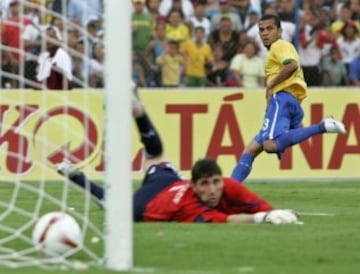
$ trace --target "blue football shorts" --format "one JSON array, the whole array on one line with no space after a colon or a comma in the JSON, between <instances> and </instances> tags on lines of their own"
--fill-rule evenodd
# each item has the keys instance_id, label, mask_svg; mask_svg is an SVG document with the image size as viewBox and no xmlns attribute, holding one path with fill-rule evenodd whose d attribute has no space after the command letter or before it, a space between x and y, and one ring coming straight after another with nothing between
<instances>
[{"instance_id":1,"label":"blue football shorts","mask_svg":"<svg viewBox=\"0 0 360 274\"><path fill-rule=\"evenodd\" d=\"M296 97L289 93L290 92L282 91L272 95L268 106L266 110L265 116L262 128L258 134L256 135L255 140L262 146L266 140L275 140L277 137L291 129L294 129L302 127L301 123L304 116L303 110L299 102ZM278 152L279 159L282 152Z\"/></svg>"}]
</instances>

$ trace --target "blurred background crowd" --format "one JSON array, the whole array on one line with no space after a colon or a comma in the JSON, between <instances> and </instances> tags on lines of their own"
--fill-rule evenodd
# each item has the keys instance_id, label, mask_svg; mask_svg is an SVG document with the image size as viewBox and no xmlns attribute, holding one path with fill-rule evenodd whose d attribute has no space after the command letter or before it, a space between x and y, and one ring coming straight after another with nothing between
<instances>
[{"instance_id":1,"label":"blurred background crowd","mask_svg":"<svg viewBox=\"0 0 360 274\"><path fill-rule=\"evenodd\" d=\"M259 38L257 22L265 14L276 14L280 17L283 31L282 38L292 42L298 50L304 72L305 79L309 86L360 86L360 0L125 0L132 1L132 73L134 81L141 87L173 87L238 86L246 88L260 88L265 86L264 69L264 61L267 53ZM52 71L56 70L63 75L61 88L100 88L104 86L103 69L104 52L103 37L103 20L104 0L1 0L2 30L1 35L2 49L0 62L2 66L1 84L2 88L44 88L44 80L52 78Z\"/></svg>"}]
</instances>

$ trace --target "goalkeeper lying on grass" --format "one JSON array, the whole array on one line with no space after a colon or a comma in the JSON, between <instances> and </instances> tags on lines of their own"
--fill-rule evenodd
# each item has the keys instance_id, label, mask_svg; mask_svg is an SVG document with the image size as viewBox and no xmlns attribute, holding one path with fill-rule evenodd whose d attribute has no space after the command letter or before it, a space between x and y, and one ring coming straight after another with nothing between
<instances>
[{"instance_id":1,"label":"goalkeeper lying on grass","mask_svg":"<svg viewBox=\"0 0 360 274\"><path fill-rule=\"evenodd\" d=\"M198 160L191 169L191 181L183 179L169 162L164 158L161 140L156 130L141 104L137 102L133 108L133 115L145 149L146 158L144 166L146 173L140 188L134 195L133 213L134 221L141 222L209 222L222 223L226 222L245 223L299 224L298 217L294 211L283 209L275 209L267 202L238 182L230 178L223 177L221 170L217 163L210 159ZM88 180L84 173L72 166L68 159L57 165L57 171L68 178L77 185L85 189L89 189L92 195L98 202L102 203L104 199L104 188Z\"/></svg>"}]
</instances>

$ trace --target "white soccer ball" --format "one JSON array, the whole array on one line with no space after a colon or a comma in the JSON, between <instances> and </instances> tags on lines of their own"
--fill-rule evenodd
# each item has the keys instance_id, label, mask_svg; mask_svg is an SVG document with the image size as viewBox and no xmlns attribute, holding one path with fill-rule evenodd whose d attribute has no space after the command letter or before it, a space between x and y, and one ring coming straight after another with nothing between
<instances>
[{"instance_id":1,"label":"white soccer ball","mask_svg":"<svg viewBox=\"0 0 360 274\"><path fill-rule=\"evenodd\" d=\"M79 250L82 246L82 235L80 227L76 221L73 217L63 212L51 212L42 216L37 222L33 230L32 237L33 243L36 248L44 253L49 256L55 257L70 254L69 252L73 250Z\"/></svg>"}]
</instances>

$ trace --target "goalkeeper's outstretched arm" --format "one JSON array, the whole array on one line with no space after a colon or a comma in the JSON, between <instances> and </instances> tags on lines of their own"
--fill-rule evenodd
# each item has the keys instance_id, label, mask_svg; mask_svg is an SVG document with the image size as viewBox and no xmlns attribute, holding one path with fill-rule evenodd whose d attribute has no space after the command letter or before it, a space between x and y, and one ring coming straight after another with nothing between
<instances>
[{"instance_id":1,"label":"goalkeeper's outstretched arm","mask_svg":"<svg viewBox=\"0 0 360 274\"><path fill-rule=\"evenodd\" d=\"M226 222L239 223L258 223L281 224L303 224L298 219L298 215L293 210L283 209L276 209L264 212L260 212L253 214L237 214L229 215Z\"/></svg>"}]
</instances>

